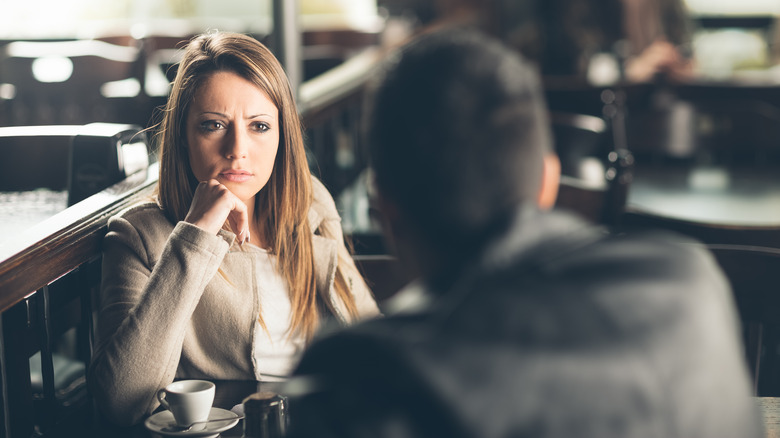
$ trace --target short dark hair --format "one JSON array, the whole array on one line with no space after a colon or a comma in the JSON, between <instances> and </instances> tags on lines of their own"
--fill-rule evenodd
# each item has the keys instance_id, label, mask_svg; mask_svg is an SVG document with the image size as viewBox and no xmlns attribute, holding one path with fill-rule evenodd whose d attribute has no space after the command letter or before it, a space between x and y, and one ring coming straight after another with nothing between
<instances>
[{"instance_id":1,"label":"short dark hair","mask_svg":"<svg viewBox=\"0 0 780 438\"><path fill-rule=\"evenodd\" d=\"M370 94L367 122L367 136L377 187L383 196L395 203L435 247L441 250L463 249L470 250L506 224L520 203L535 202L541 182L544 154L552 148L546 108L537 71L517 53L498 42L473 30L453 29L424 35L402 48L387 66Z\"/></svg>"}]
</instances>

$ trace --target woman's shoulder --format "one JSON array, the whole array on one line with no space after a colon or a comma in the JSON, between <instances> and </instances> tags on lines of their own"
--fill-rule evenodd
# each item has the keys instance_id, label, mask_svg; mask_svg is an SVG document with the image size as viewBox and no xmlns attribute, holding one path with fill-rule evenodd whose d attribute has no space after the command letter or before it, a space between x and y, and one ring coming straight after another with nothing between
<instances>
[{"instance_id":1,"label":"woman's shoulder","mask_svg":"<svg viewBox=\"0 0 780 438\"><path fill-rule=\"evenodd\" d=\"M120 218L132 222L140 220L143 221L154 220L158 219L167 220L162 209L156 201L152 199L148 199L132 205L121 211L112 218L113 219Z\"/></svg>"},{"instance_id":2,"label":"woman's shoulder","mask_svg":"<svg viewBox=\"0 0 780 438\"><path fill-rule=\"evenodd\" d=\"M157 231L165 233L170 233L174 225L168 220L159 204L154 200L150 199L133 205L123 210L114 216L109 221L109 230L113 230L123 225L128 226L145 233L152 233Z\"/></svg>"}]
</instances>

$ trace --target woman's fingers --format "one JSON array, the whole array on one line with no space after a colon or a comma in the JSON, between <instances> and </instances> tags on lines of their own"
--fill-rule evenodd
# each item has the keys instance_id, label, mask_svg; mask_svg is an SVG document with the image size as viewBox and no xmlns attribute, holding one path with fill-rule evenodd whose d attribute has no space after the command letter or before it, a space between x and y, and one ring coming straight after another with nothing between
<instances>
[{"instance_id":1,"label":"woman's fingers","mask_svg":"<svg viewBox=\"0 0 780 438\"><path fill-rule=\"evenodd\" d=\"M229 221L232 230L236 233L240 243L249 242L249 229L247 206L223 185L214 179L200 183L196 189L191 206L184 220L205 230L215 234L222 228L226 221Z\"/></svg>"},{"instance_id":2,"label":"woman's fingers","mask_svg":"<svg viewBox=\"0 0 780 438\"><path fill-rule=\"evenodd\" d=\"M249 225L247 208L245 204L236 198L237 202L235 208L230 211L228 215L228 220L230 223L231 229L236 232L239 243L242 244L250 241Z\"/></svg>"}]
</instances>

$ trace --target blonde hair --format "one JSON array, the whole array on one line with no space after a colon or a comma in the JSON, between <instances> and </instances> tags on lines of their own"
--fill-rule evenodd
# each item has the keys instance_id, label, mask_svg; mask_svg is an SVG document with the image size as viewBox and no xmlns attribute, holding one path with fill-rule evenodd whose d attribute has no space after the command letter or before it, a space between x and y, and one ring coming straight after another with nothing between
<instances>
[{"instance_id":1,"label":"blonde hair","mask_svg":"<svg viewBox=\"0 0 780 438\"><path fill-rule=\"evenodd\" d=\"M299 331L310 341L319 323L319 306L315 287L312 236L307 216L312 200L311 176L306 158L301 124L290 85L282 67L272 53L256 39L242 34L223 32L214 32L195 37L187 46L177 72L163 116L160 135L160 174L158 188L159 203L167 216L174 223L183 220L189 209L198 182L192 172L186 148L186 116L193 98L205 78L218 71L230 71L255 84L269 97L279 110L280 143L271 176L267 184L256 196L255 217L265 232L264 241L269 243L271 253L277 256L280 273L288 283L292 308L290 334ZM357 317L356 303L342 272L338 269L334 285L337 295L343 300L351 317Z\"/></svg>"}]
</instances>

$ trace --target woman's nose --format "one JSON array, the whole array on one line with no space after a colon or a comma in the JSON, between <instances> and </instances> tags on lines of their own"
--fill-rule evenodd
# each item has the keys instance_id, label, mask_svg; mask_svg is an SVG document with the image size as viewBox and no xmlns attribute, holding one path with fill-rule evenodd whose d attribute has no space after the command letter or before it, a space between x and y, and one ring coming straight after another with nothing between
<instances>
[{"instance_id":1,"label":"woman's nose","mask_svg":"<svg viewBox=\"0 0 780 438\"><path fill-rule=\"evenodd\" d=\"M246 133L241 131L241 129L233 128L226 139L225 150L225 156L229 159L235 159L246 158L248 149L248 142L246 137Z\"/></svg>"}]
</instances>

